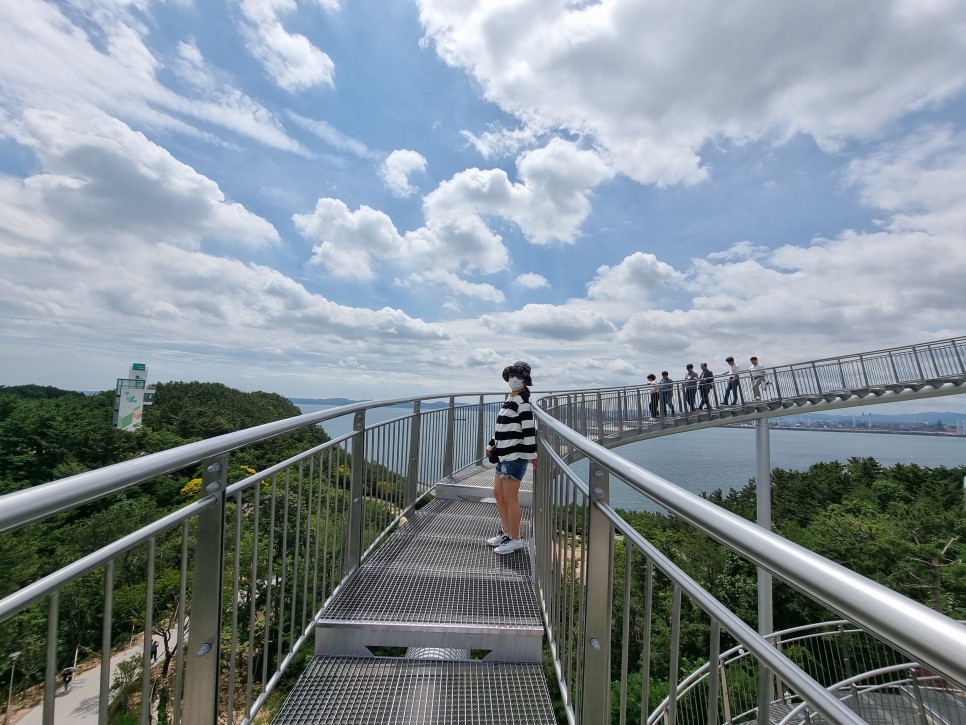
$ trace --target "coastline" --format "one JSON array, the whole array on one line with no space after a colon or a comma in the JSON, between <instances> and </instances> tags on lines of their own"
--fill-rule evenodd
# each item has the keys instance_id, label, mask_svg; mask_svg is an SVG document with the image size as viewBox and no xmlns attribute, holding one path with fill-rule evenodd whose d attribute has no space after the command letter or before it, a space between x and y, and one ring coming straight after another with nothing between
<instances>
[{"instance_id":1,"label":"coastline","mask_svg":"<svg viewBox=\"0 0 966 725\"><path fill-rule=\"evenodd\" d=\"M855 433L889 435L900 435L925 436L947 438L961 438L966 439L966 437L955 433L934 431L895 430L859 428L820 428L789 426L770 426L770 430L836 433ZM727 428L755 429L755 425L741 423L737 424L726 424L720 427Z\"/></svg>"}]
</instances>

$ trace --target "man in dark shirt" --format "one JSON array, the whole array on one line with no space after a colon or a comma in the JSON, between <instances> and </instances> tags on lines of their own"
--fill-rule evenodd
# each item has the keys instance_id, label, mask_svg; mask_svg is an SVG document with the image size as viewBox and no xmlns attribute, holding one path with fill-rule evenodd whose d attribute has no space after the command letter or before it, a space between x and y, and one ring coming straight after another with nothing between
<instances>
[{"instance_id":1,"label":"man in dark shirt","mask_svg":"<svg viewBox=\"0 0 966 725\"><path fill-rule=\"evenodd\" d=\"M662 411L665 416L674 416L675 412L673 404L673 382L669 377L668 371L662 371L662 377L660 382Z\"/></svg>"},{"instance_id":2,"label":"man in dark shirt","mask_svg":"<svg viewBox=\"0 0 966 725\"><path fill-rule=\"evenodd\" d=\"M708 367L707 363L700 363L701 370L699 388L700 396L699 409L705 408L711 410L711 405L709 401L709 395L713 386L713 382L714 374Z\"/></svg>"}]
</instances>

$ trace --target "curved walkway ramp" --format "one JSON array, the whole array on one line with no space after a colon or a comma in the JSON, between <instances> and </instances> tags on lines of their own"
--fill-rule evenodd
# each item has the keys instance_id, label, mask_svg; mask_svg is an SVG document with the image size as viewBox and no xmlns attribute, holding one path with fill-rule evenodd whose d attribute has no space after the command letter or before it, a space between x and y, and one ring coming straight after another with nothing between
<instances>
[{"instance_id":1,"label":"curved walkway ramp","mask_svg":"<svg viewBox=\"0 0 966 725\"><path fill-rule=\"evenodd\" d=\"M789 415L966 393L966 336L946 340L767 368L762 371L763 381L759 386L748 370L740 372L736 391L727 396L730 378L722 375L690 385L680 380L652 401L650 388L646 385L590 390L555 391L541 396L539 406L569 427L609 448L673 433Z\"/></svg>"}]
</instances>

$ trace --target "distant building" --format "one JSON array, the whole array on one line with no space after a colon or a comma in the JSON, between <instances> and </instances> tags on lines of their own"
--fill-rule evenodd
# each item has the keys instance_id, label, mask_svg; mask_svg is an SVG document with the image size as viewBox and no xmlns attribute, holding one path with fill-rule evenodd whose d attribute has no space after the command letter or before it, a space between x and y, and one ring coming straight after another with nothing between
<instances>
[{"instance_id":1,"label":"distant building","mask_svg":"<svg viewBox=\"0 0 966 725\"><path fill-rule=\"evenodd\" d=\"M142 363L132 363L128 377L117 379L113 422L116 428L122 430L133 431L141 426L144 406L153 404L154 389L147 386L147 366Z\"/></svg>"}]
</instances>

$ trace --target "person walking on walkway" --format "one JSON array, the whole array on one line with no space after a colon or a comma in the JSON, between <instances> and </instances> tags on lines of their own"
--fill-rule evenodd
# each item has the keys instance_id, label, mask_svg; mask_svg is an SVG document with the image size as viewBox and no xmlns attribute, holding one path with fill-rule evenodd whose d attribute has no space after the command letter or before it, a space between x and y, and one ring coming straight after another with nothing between
<instances>
[{"instance_id":1,"label":"person walking on walkway","mask_svg":"<svg viewBox=\"0 0 966 725\"><path fill-rule=\"evenodd\" d=\"M766 371L763 365L760 364L756 355L750 358L751 365L748 369L751 375L753 396L755 400L761 400L761 389L763 384L766 384Z\"/></svg>"},{"instance_id":2,"label":"person walking on walkway","mask_svg":"<svg viewBox=\"0 0 966 725\"><path fill-rule=\"evenodd\" d=\"M684 381L684 389L685 405L690 413L695 411L695 401L698 375L694 370L693 364L689 363L686 366L686 373Z\"/></svg>"},{"instance_id":3,"label":"person walking on walkway","mask_svg":"<svg viewBox=\"0 0 966 725\"><path fill-rule=\"evenodd\" d=\"M700 396L699 409L706 409L710 411L712 406L709 401L709 394L713 387L713 382L714 374L708 367L708 363L704 362L700 364L701 369L699 386Z\"/></svg>"},{"instance_id":4,"label":"person walking on walkway","mask_svg":"<svg viewBox=\"0 0 966 725\"><path fill-rule=\"evenodd\" d=\"M525 361L517 361L503 370L502 376L511 389L498 414L493 437L489 442L485 452L487 459L496 464L494 484L494 493L501 521L501 530L497 535L487 540L497 554L504 555L524 548L525 544L521 537L521 526L522 514L519 502L519 490L528 463L537 468L536 430L530 400L531 368Z\"/></svg>"},{"instance_id":5,"label":"person walking on walkway","mask_svg":"<svg viewBox=\"0 0 966 725\"><path fill-rule=\"evenodd\" d=\"M662 409L662 413L667 417L673 417L675 413L673 402L673 382L669 377L669 371L662 371L662 377L660 382Z\"/></svg>"},{"instance_id":6,"label":"person walking on walkway","mask_svg":"<svg viewBox=\"0 0 966 725\"><path fill-rule=\"evenodd\" d=\"M151 662L153 663L157 660L158 652L158 642L152 639L152 642L150 648L150 652Z\"/></svg>"},{"instance_id":7,"label":"person walking on walkway","mask_svg":"<svg viewBox=\"0 0 966 725\"><path fill-rule=\"evenodd\" d=\"M660 387L656 380L656 376L652 373L647 375L649 394L650 394L649 403L649 410L651 418L657 418L659 414Z\"/></svg>"},{"instance_id":8,"label":"person walking on walkway","mask_svg":"<svg viewBox=\"0 0 966 725\"><path fill-rule=\"evenodd\" d=\"M71 666L63 669L60 674L63 679L64 685L64 691L67 692L70 684L73 678L73 675L77 672L77 668Z\"/></svg>"},{"instance_id":9,"label":"person walking on walkway","mask_svg":"<svg viewBox=\"0 0 966 725\"><path fill-rule=\"evenodd\" d=\"M723 405L728 405L729 394L732 395L733 399L732 405L737 405L740 391L739 378L739 369L735 362L733 357L729 356L725 360L728 365L728 380L724 395Z\"/></svg>"}]
</instances>

